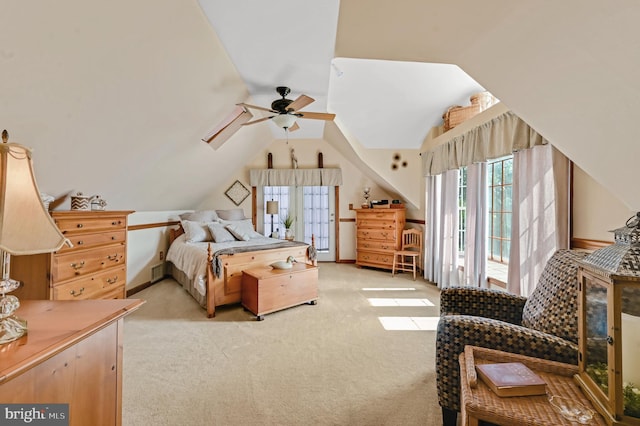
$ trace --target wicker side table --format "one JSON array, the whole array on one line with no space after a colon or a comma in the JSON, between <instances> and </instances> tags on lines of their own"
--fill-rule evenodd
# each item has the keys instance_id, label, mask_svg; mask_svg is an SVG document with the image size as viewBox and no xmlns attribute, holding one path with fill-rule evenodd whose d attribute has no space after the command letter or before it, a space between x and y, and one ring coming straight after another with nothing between
<instances>
[{"instance_id":1,"label":"wicker side table","mask_svg":"<svg viewBox=\"0 0 640 426\"><path fill-rule=\"evenodd\" d=\"M530 426L545 425L556 426L563 425L574 426L578 424L565 419L553 408L546 395L513 397L499 397L476 376L475 365L481 363L512 362L521 362L537 373L547 384L547 393L579 402L593 411L595 415L588 425L603 425L607 424L575 382L573 376L579 371L577 366L484 348L467 346L464 353L460 354L462 425L477 426L479 419L503 426Z\"/></svg>"}]
</instances>

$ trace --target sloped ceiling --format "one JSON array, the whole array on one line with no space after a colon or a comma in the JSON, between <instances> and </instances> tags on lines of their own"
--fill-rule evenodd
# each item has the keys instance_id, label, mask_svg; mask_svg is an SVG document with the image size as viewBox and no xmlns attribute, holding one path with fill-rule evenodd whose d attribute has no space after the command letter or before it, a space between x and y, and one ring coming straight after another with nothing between
<instances>
[{"instance_id":1,"label":"sloped ceiling","mask_svg":"<svg viewBox=\"0 0 640 426\"><path fill-rule=\"evenodd\" d=\"M4 0L0 24L0 127L9 129L11 140L33 148L36 174L41 191L56 195L71 191L102 195L112 209L165 210L192 208L231 177L257 151L267 146L275 138L268 126L253 126L242 130L216 152L199 139L229 112L235 102L254 101L234 62L197 1L116 0L106 3L88 3L78 0L24 2L19 0ZM640 194L633 182L640 145L633 141L635 119L640 106L640 83L634 74L640 64L638 53L640 4L630 1L618 1L614 5L592 0L513 2L504 0L447 2L408 0L401 5L381 0L360 1L341 0L339 7L334 57L338 58L455 64L506 104L632 209L640 210ZM249 3L238 2L245 5L245 31L255 38L270 38L263 32L252 33L254 16ZM280 21L271 23L274 31L287 31L286 9ZM309 35L292 30L291 39L303 39ZM400 126L401 116L393 125Z\"/></svg>"},{"instance_id":2,"label":"sloped ceiling","mask_svg":"<svg viewBox=\"0 0 640 426\"><path fill-rule=\"evenodd\" d=\"M640 83L636 71L640 65L640 31L636 23L640 17L640 3L633 1L619 1L614 4L591 0L516 2L506 0L445 2L405 1L402 6L382 0L368 1L366 11L357 0L342 0L335 56L411 61L452 63L458 65L556 146L584 170L633 210L640 210L640 191L637 187L635 173L637 160L640 156L640 145L633 140L635 123L640 106Z\"/></svg>"},{"instance_id":3,"label":"sloped ceiling","mask_svg":"<svg viewBox=\"0 0 640 426\"><path fill-rule=\"evenodd\" d=\"M275 86L288 86L292 89L291 100L303 92L317 100L304 111L328 111L337 114L340 123L358 143L367 148L396 148L418 149L431 128L442 123L442 114L451 105L469 105L469 96L484 89L456 65L409 62L369 60L349 58L335 58L334 53L339 7L339 0L314 1L306 0L248 0L233 2L222 0L199 0L204 12L249 91L256 105L266 107L277 97ZM300 129L290 133L289 139L323 138L324 122L315 120L299 120ZM269 126L275 138L283 138L283 131L269 121L259 125Z\"/></svg>"}]
</instances>

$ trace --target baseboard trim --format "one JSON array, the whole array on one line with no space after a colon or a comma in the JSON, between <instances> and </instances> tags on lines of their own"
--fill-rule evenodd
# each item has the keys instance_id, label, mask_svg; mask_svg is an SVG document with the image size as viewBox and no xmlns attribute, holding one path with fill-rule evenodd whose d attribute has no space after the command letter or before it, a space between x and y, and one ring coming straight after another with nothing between
<instances>
[{"instance_id":1,"label":"baseboard trim","mask_svg":"<svg viewBox=\"0 0 640 426\"><path fill-rule=\"evenodd\" d=\"M159 280L153 283L149 281L127 290L126 293L126 297L128 298L133 295L143 290L152 286L158 282L162 281L163 280ZM163 279L168 277L168 275L164 275Z\"/></svg>"},{"instance_id":2,"label":"baseboard trim","mask_svg":"<svg viewBox=\"0 0 640 426\"><path fill-rule=\"evenodd\" d=\"M571 248L590 250L595 250L612 245L614 243L608 241L596 240L577 238L571 238Z\"/></svg>"}]
</instances>

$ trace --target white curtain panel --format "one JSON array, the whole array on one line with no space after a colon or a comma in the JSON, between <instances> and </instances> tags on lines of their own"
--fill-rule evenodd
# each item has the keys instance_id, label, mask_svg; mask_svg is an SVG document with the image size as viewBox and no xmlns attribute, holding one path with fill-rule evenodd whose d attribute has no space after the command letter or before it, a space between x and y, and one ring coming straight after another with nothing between
<instances>
[{"instance_id":1,"label":"white curtain panel","mask_svg":"<svg viewBox=\"0 0 640 426\"><path fill-rule=\"evenodd\" d=\"M488 287L487 278L487 264L488 216L486 212L487 200L487 163L478 163L467 167L466 231L463 285L486 288Z\"/></svg>"},{"instance_id":2,"label":"white curtain panel","mask_svg":"<svg viewBox=\"0 0 640 426\"><path fill-rule=\"evenodd\" d=\"M440 194L442 175L428 176L425 179L425 187L426 191L425 198L425 244L424 253L425 251L423 270L424 274L424 278L435 283L435 269L439 264L438 242L440 239L439 231L440 227L439 206L441 196Z\"/></svg>"},{"instance_id":3,"label":"white curtain panel","mask_svg":"<svg viewBox=\"0 0 640 426\"><path fill-rule=\"evenodd\" d=\"M507 291L518 295L529 296L534 289L546 263L556 250L569 247L569 195L570 173L569 160L551 145L543 145L515 152L513 166L513 207L511 245L510 249Z\"/></svg>"},{"instance_id":4,"label":"white curtain panel","mask_svg":"<svg viewBox=\"0 0 640 426\"><path fill-rule=\"evenodd\" d=\"M426 188L427 188L426 229L427 234L425 252L425 278L437 284L440 289L452 286L459 285L458 256L458 170L451 170L437 176L427 177Z\"/></svg>"}]
</instances>

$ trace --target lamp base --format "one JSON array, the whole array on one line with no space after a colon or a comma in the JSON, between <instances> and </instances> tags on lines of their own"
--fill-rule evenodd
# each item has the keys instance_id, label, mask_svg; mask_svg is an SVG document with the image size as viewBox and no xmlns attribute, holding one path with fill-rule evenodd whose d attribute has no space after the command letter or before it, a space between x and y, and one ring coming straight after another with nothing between
<instances>
[{"instance_id":1,"label":"lamp base","mask_svg":"<svg viewBox=\"0 0 640 426\"><path fill-rule=\"evenodd\" d=\"M0 345L8 343L16 340L27 334L27 321L20 318L14 315L1 319L0 320Z\"/></svg>"}]
</instances>

